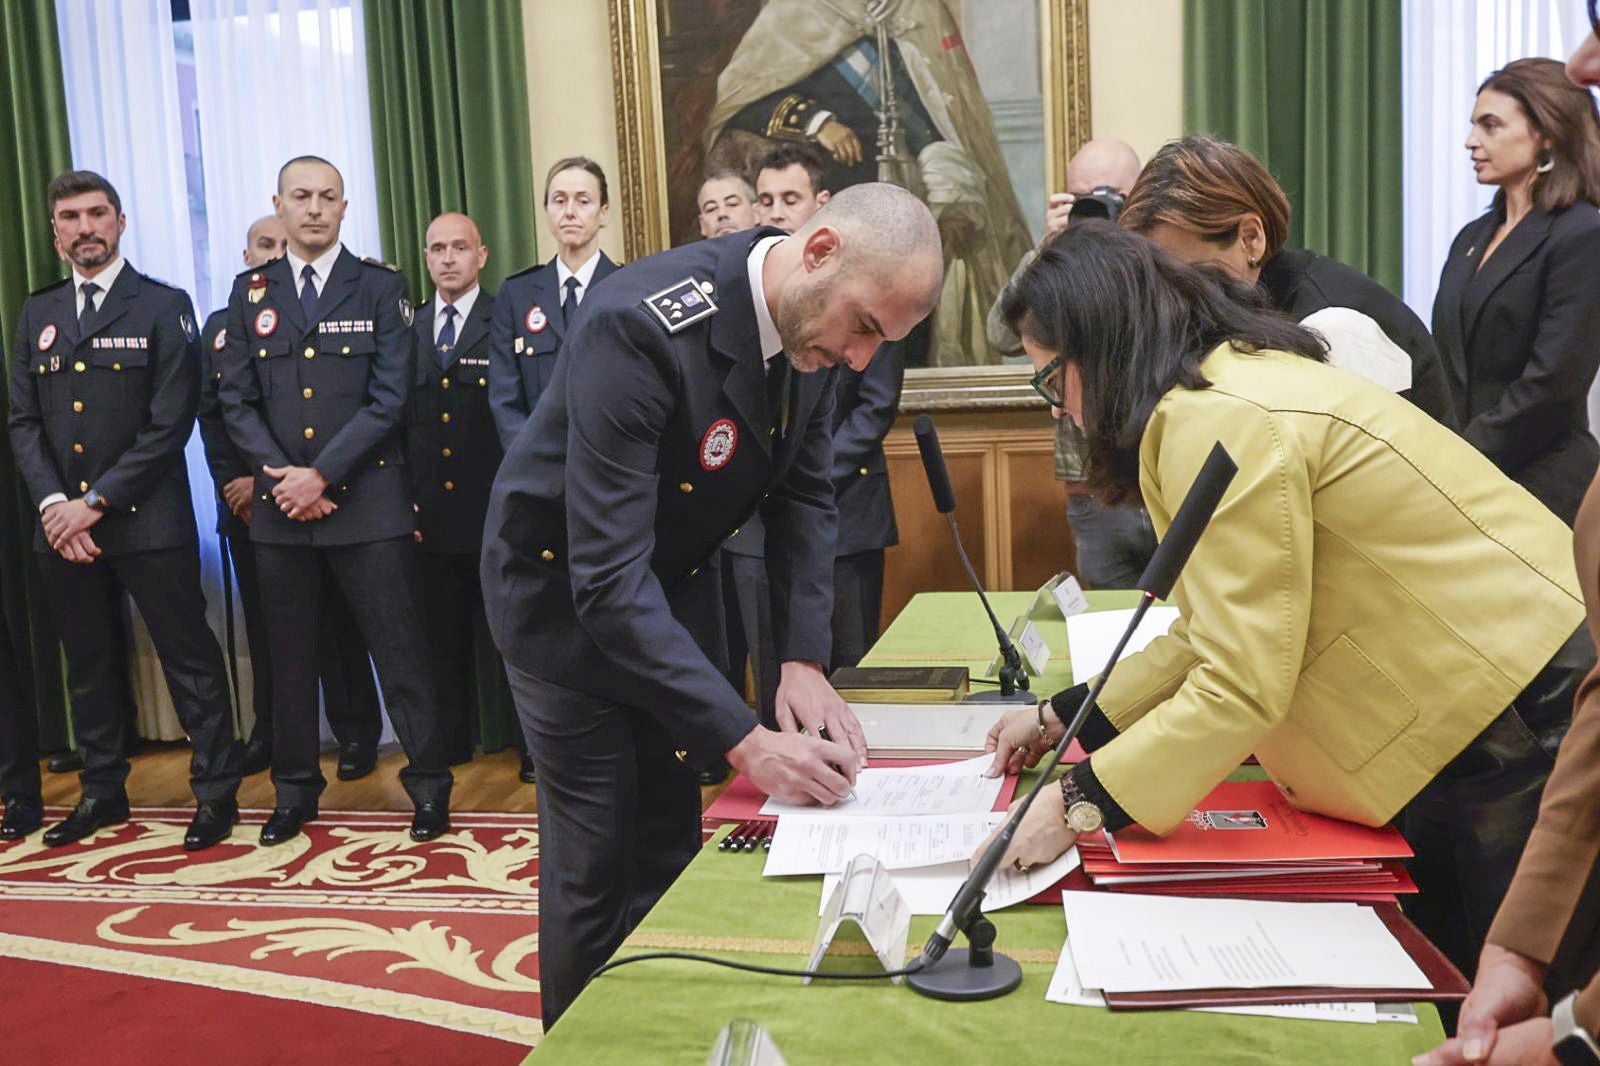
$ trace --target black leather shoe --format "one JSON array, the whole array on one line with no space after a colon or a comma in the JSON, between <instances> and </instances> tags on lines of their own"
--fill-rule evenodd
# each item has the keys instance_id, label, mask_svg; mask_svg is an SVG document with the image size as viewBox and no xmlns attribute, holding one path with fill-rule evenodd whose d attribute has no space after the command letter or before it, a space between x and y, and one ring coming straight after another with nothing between
<instances>
[{"instance_id":1,"label":"black leather shoe","mask_svg":"<svg viewBox=\"0 0 1600 1066\"><path fill-rule=\"evenodd\" d=\"M260 833L260 844L264 846L274 846L288 841L300 835L304 823L315 820L317 815L315 811L306 812L296 807L278 807L273 812Z\"/></svg>"},{"instance_id":2,"label":"black leather shoe","mask_svg":"<svg viewBox=\"0 0 1600 1066\"><path fill-rule=\"evenodd\" d=\"M375 767L376 755L375 747L355 742L341 744L337 769L337 779L346 781L360 779L371 773Z\"/></svg>"},{"instance_id":3,"label":"black leather shoe","mask_svg":"<svg viewBox=\"0 0 1600 1066\"><path fill-rule=\"evenodd\" d=\"M200 804L184 838L184 848L188 851L204 850L228 838L237 819L237 804L232 801L214 801Z\"/></svg>"},{"instance_id":4,"label":"black leather shoe","mask_svg":"<svg viewBox=\"0 0 1600 1066\"><path fill-rule=\"evenodd\" d=\"M519 773L519 777L522 782L530 784L536 783L536 775L534 763L529 754L523 753L521 757L521 765Z\"/></svg>"},{"instance_id":5,"label":"black leather shoe","mask_svg":"<svg viewBox=\"0 0 1600 1066\"><path fill-rule=\"evenodd\" d=\"M271 742L264 739L251 739L245 747L241 772L243 776L250 776L269 769L271 764Z\"/></svg>"},{"instance_id":6,"label":"black leather shoe","mask_svg":"<svg viewBox=\"0 0 1600 1066\"><path fill-rule=\"evenodd\" d=\"M80 754L75 750L67 750L56 753L50 757L47 767L50 773L71 773L81 771L83 767L83 762Z\"/></svg>"},{"instance_id":7,"label":"black leather shoe","mask_svg":"<svg viewBox=\"0 0 1600 1066\"><path fill-rule=\"evenodd\" d=\"M41 828L43 817L43 809L41 799L13 797L7 801L4 815L0 822L0 840L12 840L21 839Z\"/></svg>"},{"instance_id":8,"label":"black leather shoe","mask_svg":"<svg viewBox=\"0 0 1600 1066\"><path fill-rule=\"evenodd\" d=\"M448 810L445 805L432 802L425 802L417 805L409 836L415 841L421 842L434 839L449 831L450 827Z\"/></svg>"},{"instance_id":9,"label":"black leather shoe","mask_svg":"<svg viewBox=\"0 0 1600 1066\"><path fill-rule=\"evenodd\" d=\"M43 839L45 844L52 847L64 845L80 840L103 827L126 822L129 816L129 809L126 797L114 798L83 798L65 820L46 830Z\"/></svg>"}]
</instances>

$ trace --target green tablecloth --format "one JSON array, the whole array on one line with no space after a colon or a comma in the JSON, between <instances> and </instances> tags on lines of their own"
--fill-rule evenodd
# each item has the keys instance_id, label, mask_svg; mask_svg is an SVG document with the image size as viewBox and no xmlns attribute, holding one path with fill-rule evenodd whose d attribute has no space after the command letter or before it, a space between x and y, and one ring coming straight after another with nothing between
<instances>
[{"instance_id":1,"label":"green tablecloth","mask_svg":"<svg viewBox=\"0 0 1600 1066\"><path fill-rule=\"evenodd\" d=\"M1025 982L1011 995L975 1005L932 1001L886 981L812 984L677 961L647 961L608 974L587 989L529 1058L537 1066L559 1063L702 1064L720 1028L733 1018L749 1018L768 1028L790 1065L1013 1063L1166 1064L1400 1063L1444 1039L1434 1009L1419 1006L1420 1024L1350 1024L1177 1012L1120 1013L1050 1004L1043 997L1066 931L1060 907L1023 905L996 913L997 947L1022 962ZM820 877L761 878L761 853L725 854L708 845L619 952L688 950L783 967L803 967L817 923ZM875 646L867 663L938 662L968 665L978 676L993 657L990 628L980 606L970 594L930 593L917 596ZM1045 694L1071 683L1064 624L1054 607L1034 616L1052 652L1051 669L1034 687ZM992 598L1004 625L1031 605L1031 593L1000 593ZM1096 609L1133 606L1137 593L1090 593ZM923 943L938 920L923 916L912 920L910 946Z\"/></svg>"}]
</instances>

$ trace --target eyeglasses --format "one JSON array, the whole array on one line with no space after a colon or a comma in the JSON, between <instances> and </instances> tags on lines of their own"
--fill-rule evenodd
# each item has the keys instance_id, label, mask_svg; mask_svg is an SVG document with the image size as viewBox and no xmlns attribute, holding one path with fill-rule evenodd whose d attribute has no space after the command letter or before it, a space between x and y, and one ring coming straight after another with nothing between
<instances>
[{"instance_id":1,"label":"eyeglasses","mask_svg":"<svg viewBox=\"0 0 1600 1066\"><path fill-rule=\"evenodd\" d=\"M1064 399L1059 386L1059 372L1063 364L1063 357L1058 355L1028 381L1032 388L1052 406L1064 408Z\"/></svg>"}]
</instances>

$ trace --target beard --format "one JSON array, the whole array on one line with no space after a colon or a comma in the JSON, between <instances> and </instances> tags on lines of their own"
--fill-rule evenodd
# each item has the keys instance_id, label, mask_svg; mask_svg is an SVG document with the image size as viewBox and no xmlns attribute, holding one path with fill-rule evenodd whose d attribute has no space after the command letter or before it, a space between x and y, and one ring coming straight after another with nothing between
<instances>
[{"instance_id":1,"label":"beard","mask_svg":"<svg viewBox=\"0 0 1600 1066\"><path fill-rule=\"evenodd\" d=\"M833 295L836 279L802 282L798 288L785 291L775 321L785 354L793 368L803 372L842 364L846 361L842 354L817 344L818 329L812 324L825 308Z\"/></svg>"},{"instance_id":2,"label":"beard","mask_svg":"<svg viewBox=\"0 0 1600 1066\"><path fill-rule=\"evenodd\" d=\"M110 261L118 251L116 242L108 243L96 237L78 240L69 250L69 257L73 265L81 269L98 267Z\"/></svg>"}]
</instances>

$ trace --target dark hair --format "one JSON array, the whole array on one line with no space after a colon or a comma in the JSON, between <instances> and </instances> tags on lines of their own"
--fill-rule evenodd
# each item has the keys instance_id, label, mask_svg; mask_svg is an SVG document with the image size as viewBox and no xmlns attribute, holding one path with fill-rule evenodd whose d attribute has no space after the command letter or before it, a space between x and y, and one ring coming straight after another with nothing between
<instances>
[{"instance_id":1,"label":"dark hair","mask_svg":"<svg viewBox=\"0 0 1600 1066\"><path fill-rule=\"evenodd\" d=\"M1479 94L1489 88L1515 99L1535 132L1552 142L1549 155L1540 161L1554 164L1548 173L1536 173L1533 188L1534 206L1545 212L1566 208L1581 200L1600 206L1600 119L1590 90L1576 85L1567 79L1563 62L1546 58L1517 59L1489 75L1478 88ZM1496 207L1503 203L1504 189L1496 193Z\"/></svg>"},{"instance_id":2,"label":"dark hair","mask_svg":"<svg viewBox=\"0 0 1600 1066\"><path fill-rule=\"evenodd\" d=\"M1163 223L1193 231L1209 242L1227 247L1237 239L1241 221L1251 213L1261 218L1266 246L1262 260L1272 259L1288 238L1290 223L1290 203L1278 182L1256 156L1230 143L1209 137L1191 136L1165 143L1144 167L1129 193L1118 220L1126 227L1142 234Z\"/></svg>"},{"instance_id":3,"label":"dark hair","mask_svg":"<svg viewBox=\"0 0 1600 1066\"><path fill-rule=\"evenodd\" d=\"M824 180L829 164L821 150L806 142L781 142L759 159L755 172L758 178L763 171L770 169L780 171L796 165L801 166L806 172L814 195L825 190Z\"/></svg>"},{"instance_id":4,"label":"dark hair","mask_svg":"<svg viewBox=\"0 0 1600 1066\"><path fill-rule=\"evenodd\" d=\"M696 195L697 212L699 203L699 190L703 190L704 186L711 181L732 178L741 182L749 200L752 204L756 202L756 193L750 177L740 170L730 167L722 167L707 172L703 177Z\"/></svg>"},{"instance_id":5,"label":"dark hair","mask_svg":"<svg viewBox=\"0 0 1600 1066\"><path fill-rule=\"evenodd\" d=\"M1264 305L1258 291L1215 268L1191 266L1166 252L1152 241L1106 220L1086 220L1072 224L1049 245L1007 292L1003 313L1014 331L1078 366L1082 377L1082 413L1087 446L1089 488L1111 504L1138 493L1140 439L1157 402L1174 388L1203 389L1211 386L1199 367L1206 355L1225 342L1247 352L1284 351L1322 362L1326 351L1317 335Z\"/></svg>"},{"instance_id":6,"label":"dark hair","mask_svg":"<svg viewBox=\"0 0 1600 1066\"><path fill-rule=\"evenodd\" d=\"M280 195L283 191L285 175L291 167L302 164L316 164L326 166L334 171L339 181L341 194L343 190L343 178L342 173L331 161L319 156L307 154L294 157L285 162L278 172L276 187Z\"/></svg>"},{"instance_id":7,"label":"dark hair","mask_svg":"<svg viewBox=\"0 0 1600 1066\"><path fill-rule=\"evenodd\" d=\"M549 187L555 176L565 170L574 169L584 170L594 177L598 182L601 206L608 206L609 198L607 178L602 167L591 158L579 155L566 157L553 164L547 173L545 184L544 203L548 205Z\"/></svg>"},{"instance_id":8,"label":"dark hair","mask_svg":"<svg viewBox=\"0 0 1600 1066\"><path fill-rule=\"evenodd\" d=\"M49 214L53 218L55 207L60 200L96 191L103 192L118 215L122 215L122 206L119 194L108 180L96 172L84 170L62 172L54 177L47 186L47 199Z\"/></svg>"}]
</instances>

